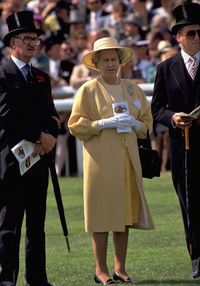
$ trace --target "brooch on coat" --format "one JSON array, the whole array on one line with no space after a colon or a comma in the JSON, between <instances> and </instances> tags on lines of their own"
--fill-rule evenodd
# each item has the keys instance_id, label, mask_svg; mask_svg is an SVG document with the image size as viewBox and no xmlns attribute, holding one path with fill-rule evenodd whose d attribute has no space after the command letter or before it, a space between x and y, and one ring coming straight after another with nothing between
<instances>
[{"instance_id":1,"label":"brooch on coat","mask_svg":"<svg viewBox=\"0 0 200 286\"><path fill-rule=\"evenodd\" d=\"M131 84L129 87L128 85L128 92L130 96L132 96L134 92L134 88Z\"/></svg>"}]
</instances>

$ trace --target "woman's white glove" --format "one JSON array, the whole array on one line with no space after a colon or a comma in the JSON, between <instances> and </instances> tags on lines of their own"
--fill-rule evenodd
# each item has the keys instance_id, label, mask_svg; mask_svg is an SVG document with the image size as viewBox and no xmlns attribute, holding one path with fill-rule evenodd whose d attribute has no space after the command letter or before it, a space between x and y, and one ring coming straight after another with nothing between
<instances>
[{"instance_id":1,"label":"woman's white glove","mask_svg":"<svg viewBox=\"0 0 200 286\"><path fill-rule=\"evenodd\" d=\"M110 117L111 118L102 119L98 121L98 125L100 129L109 128L121 128L132 127L136 129L138 129L140 128L140 124L138 120L135 119L135 117L128 115L126 115L122 114L122 115Z\"/></svg>"},{"instance_id":2,"label":"woman's white glove","mask_svg":"<svg viewBox=\"0 0 200 286\"><path fill-rule=\"evenodd\" d=\"M139 129L141 125L140 126L140 122L133 116L129 115L124 115L119 117L119 122L123 124L123 127L131 127L137 130L138 129Z\"/></svg>"},{"instance_id":3,"label":"woman's white glove","mask_svg":"<svg viewBox=\"0 0 200 286\"><path fill-rule=\"evenodd\" d=\"M115 116L108 118L99 120L98 123L98 125L100 129L109 128L117 128L117 125L118 121L117 117L113 117Z\"/></svg>"}]
</instances>

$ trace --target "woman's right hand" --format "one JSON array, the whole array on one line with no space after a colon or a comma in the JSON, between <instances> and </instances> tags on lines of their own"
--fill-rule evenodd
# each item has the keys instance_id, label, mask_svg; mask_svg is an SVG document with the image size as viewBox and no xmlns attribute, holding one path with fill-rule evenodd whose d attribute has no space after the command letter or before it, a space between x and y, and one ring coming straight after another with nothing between
<instances>
[{"instance_id":1,"label":"woman's right hand","mask_svg":"<svg viewBox=\"0 0 200 286\"><path fill-rule=\"evenodd\" d=\"M117 128L117 124L118 120L117 117L113 117L115 116L108 118L99 120L98 123L98 125L100 129L109 128Z\"/></svg>"},{"instance_id":2,"label":"woman's right hand","mask_svg":"<svg viewBox=\"0 0 200 286\"><path fill-rule=\"evenodd\" d=\"M109 128L121 128L132 127L137 129L140 127L140 123L139 122L135 117L128 115L122 114L122 115L110 117L111 118L102 119L98 121L98 125L100 129Z\"/></svg>"}]
</instances>

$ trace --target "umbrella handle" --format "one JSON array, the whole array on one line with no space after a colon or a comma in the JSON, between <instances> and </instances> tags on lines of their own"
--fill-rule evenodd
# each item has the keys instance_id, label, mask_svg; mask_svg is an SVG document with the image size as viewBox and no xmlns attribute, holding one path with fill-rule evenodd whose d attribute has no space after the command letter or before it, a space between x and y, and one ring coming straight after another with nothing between
<instances>
[{"instance_id":1,"label":"umbrella handle","mask_svg":"<svg viewBox=\"0 0 200 286\"><path fill-rule=\"evenodd\" d=\"M190 149L189 142L189 128L187 127L184 128L185 140L185 150L189 150Z\"/></svg>"}]
</instances>

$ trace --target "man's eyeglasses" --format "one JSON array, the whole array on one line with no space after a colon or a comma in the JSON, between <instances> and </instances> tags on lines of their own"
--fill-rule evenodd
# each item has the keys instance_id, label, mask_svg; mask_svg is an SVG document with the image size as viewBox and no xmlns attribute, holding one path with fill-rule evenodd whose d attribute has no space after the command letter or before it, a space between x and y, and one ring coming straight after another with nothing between
<instances>
[{"instance_id":1,"label":"man's eyeglasses","mask_svg":"<svg viewBox=\"0 0 200 286\"><path fill-rule=\"evenodd\" d=\"M14 38L16 38L22 40L25 45L28 45L32 43L37 46L39 46L41 42L41 40L39 38L35 37L34 38L32 37L27 36L23 37L19 37L15 36Z\"/></svg>"},{"instance_id":2,"label":"man's eyeglasses","mask_svg":"<svg viewBox=\"0 0 200 286\"><path fill-rule=\"evenodd\" d=\"M197 34L199 38L200 36L200 29L198 30L190 30L186 33L179 33L185 36L189 39L194 39Z\"/></svg>"}]
</instances>

